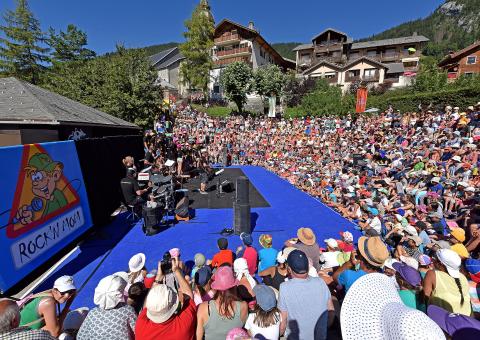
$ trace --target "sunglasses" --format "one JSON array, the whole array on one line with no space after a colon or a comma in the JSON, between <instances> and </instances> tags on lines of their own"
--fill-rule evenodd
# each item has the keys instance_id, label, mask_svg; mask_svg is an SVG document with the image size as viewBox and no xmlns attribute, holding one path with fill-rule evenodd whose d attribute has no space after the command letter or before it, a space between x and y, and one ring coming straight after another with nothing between
<instances>
[{"instance_id":1,"label":"sunglasses","mask_svg":"<svg viewBox=\"0 0 480 340\"><path fill-rule=\"evenodd\" d=\"M75 294L76 290L74 289L70 290L64 292L60 292L61 295L63 296L67 295L67 294L71 296L71 295Z\"/></svg>"}]
</instances>

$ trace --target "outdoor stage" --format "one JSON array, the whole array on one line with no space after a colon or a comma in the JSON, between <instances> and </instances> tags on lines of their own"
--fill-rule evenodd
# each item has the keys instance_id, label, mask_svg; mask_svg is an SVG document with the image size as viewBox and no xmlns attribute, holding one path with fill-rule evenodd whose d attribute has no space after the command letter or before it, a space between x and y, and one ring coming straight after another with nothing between
<instances>
[{"instance_id":1,"label":"outdoor stage","mask_svg":"<svg viewBox=\"0 0 480 340\"><path fill-rule=\"evenodd\" d=\"M153 236L148 237L143 234L140 222L133 225L125 220L125 214L119 215L113 223L98 230L94 237L82 243L64 263L57 268L37 290L52 288L54 279L62 275L73 275L77 286L80 290L73 304L74 308L83 306L94 307L93 299L95 287L101 278L118 271L127 271L129 258L140 251L146 254L146 266L148 270L156 268L165 251L175 247L181 248L181 259L185 262L192 261L196 252L203 252L207 258L211 258L217 250L216 241L222 228L233 228L233 209L206 209L196 208L194 219L188 222L182 222ZM261 167L245 166L239 167L270 207L252 207L252 221L254 245L259 249L258 237L264 232L272 235L274 248L281 249L285 240L296 236L296 230L300 227L308 226L314 230L321 248L325 246L323 240L332 237L338 239L340 231L347 230L351 231L356 239L361 235L353 228L353 224L317 200L297 189L286 181ZM228 236L230 250L235 250L241 243L237 235Z\"/></svg>"}]
</instances>

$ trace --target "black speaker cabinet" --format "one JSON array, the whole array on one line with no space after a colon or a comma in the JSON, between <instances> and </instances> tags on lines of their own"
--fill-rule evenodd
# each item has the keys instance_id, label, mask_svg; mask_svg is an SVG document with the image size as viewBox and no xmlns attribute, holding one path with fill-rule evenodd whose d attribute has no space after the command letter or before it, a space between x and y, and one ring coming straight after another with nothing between
<instances>
[{"instance_id":1,"label":"black speaker cabinet","mask_svg":"<svg viewBox=\"0 0 480 340\"><path fill-rule=\"evenodd\" d=\"M234 231L236 235L240 235L242 232L251 233L251 209L249 204L243 204L234 202L233 206L234 214Z\"/></svg>"},{"instance_id":2,"label":"black speaker cabinet","mask_svg":"<svg viewBox=\"0 0 480 340\"><path fill-rule=\"evenodd\" d=\"M241 176L237 178L236 185L236 203L244 204L248 204L249 202L249 180L246 176Z\"/></svg>"}]
</instances>

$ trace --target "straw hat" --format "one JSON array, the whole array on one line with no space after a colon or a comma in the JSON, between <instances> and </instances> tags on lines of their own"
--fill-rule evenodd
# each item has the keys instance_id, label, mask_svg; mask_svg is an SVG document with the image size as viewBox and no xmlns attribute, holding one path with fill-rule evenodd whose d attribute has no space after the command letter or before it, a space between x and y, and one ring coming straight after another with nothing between
<instances>
[{"instance_id":1,"label":"straw hat","mask_svg":"<svg viewBox=\"0 0 480 340\"><path fill-rule=\"evenodd\" d=\"M315 244L316 240L316 237L311 228L306 227L304 228L299 228L297 232L297 236L300 241L304 244L307 245L311 245Z\"/></svg>"},{"instance_id":2,"label":"straw hat","mask_svg":"<svg viewBox=\"0 0 480 340\"><path fill-rule=\"evenodd\" d=\"M340 321L343 340L364 339L400 340L407 339L427 340L436 339L445 339L444 334L438 325L422 312L405 306L401 299L393 282L388 276L378 273L372 273L360 277L350 288L345 297L340 314Z\"/></svg>"},{"instance_id":3,"label":"straw hat","mask_svg":"<svg viewBox=\"0 0 480 340\"><path fill-rule=\"evenodd\" d=\"M386 246L383 242L380 237L376 236L372 237L367 237L363 236L358 239L358 249L363 258L371 265L377 267L382 267L385 261L389 258L389 254L388 250Z\"/></svg>"}]
</instances>

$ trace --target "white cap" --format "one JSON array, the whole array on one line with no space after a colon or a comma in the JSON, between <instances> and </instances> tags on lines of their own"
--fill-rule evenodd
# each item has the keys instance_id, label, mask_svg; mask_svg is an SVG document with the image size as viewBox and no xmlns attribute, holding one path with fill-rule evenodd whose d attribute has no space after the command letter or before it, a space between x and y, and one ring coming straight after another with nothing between
<instances>
[{"instance_id":1,"label":"white cap","mask_svg":"<svg viewBox=\"0 0 480 340\"><path fill-rule=\"evenodd\" d=\"M395 263L398 263L399 261L395 259L391 258L388 258L384 263L384 267L386 267L390 269L395 270L393 267L394 262Z\"/></svg>"},{"instance_id":2,"label":"white cap","mask_svg":"<svg viewBox=\"0 0 480 340\"><path fill-rule=\"evenodd\" d=\"M466 109L473 111L474 111L474 107L472 106L470 106Z\"/></svg>"},{"instance_id":3,"label":"white cap","mask_svg":"<svg viewBox=\"0 0 480 340\"><path fill-rule=\"evenodd\" d=\"M147 296L145 303L145 307L147 310L147 316L152 322L157 323L162 323L166 321L173 315L177 308L179 302L177 293L170 287L164 284L158 284L160 285L153 286Z\"/></svg>"},{"instance_id":4,"label":"white cap","mask_svg":"<svg viewBox=\"0 0 480 340\"><path fill-rule=\"evenodd\" d=\"M431 181L433 183L439 183L440 181L440 177L433 177Z\"/></svg>"},{"instance_id":5,"label":"white cap","mask_svg":"<svg viewBox=\"0 0 480 340\"><path fill-rule=\"evenodd\" d=\"M127 282L121 276L113 275L105 277L100 281L95 289L94 298L94 303L102 309L107 310L115 308L120 302L124 302L124 292Z\"/></svg>"},{"instance_id":6,"label":"white cap","mask_svg":"<svg viewBox=\"0 0 480 340\"><path fill-rule=\"evenodd\" d=\"M406 224L403 229L407 234L414 236L418 236L418 233L414 226L410 225L411 224Z\"/></svg>"},{"instance_id":7,"label":"white cap","mask_svg":"<svg viewBox=\"0 0 480 340\"><path fill-rule=\"evenodd\" d=\"M461 160L460 156L457 155L457 156L452 157L452 160L459 162L461 162Z\"/></svg>"},{"instance_id":8,"label":"white cap","mask_svg":"<svg viewBox=\"0 0 480 340\"><path fill-rule=\"evenodd\" d=\"M74 284L74 280L72 276L64 275L55 280L53 288L57 289L59 292L63 293L72 290L76 290L76 288Z\"/></svg>"},{"instance_id":9,"label":"white cap","mask_svg":"<svg viewBox=\"0 0 480 340\"><path fill-rule=\"evenodd\" d=\"M470 192L475 192L475 188L471 186L470 186L464 189L466 190L463 191Z\"/></svg>"},{"instance_id":10,"label":"white cap","mask_svg":"<svg viewBox=\"0 0 480 340\"><path fill-rule=\"evenodd\" d=\"M436 255L440 262L446 267L448 274L454 278L458 278L460 277L460 273L461 259L459 255L456 252L449 249L439 249L436 253Z\"/></svg>"},{"instance_id":11,"label":"white cap","mask_svg":"<svg viewBox=\"0 0 480 340\"><path fill-rule=\"evenodd\" d=\"M400 260L407 265L417 270L419 265L417 260L412 257L408 256L400 256Z\"/></svg>"},{"instance_id":12,"label":"white cap","mask_svg":"<svg viewBox=\"0 0 480 340\"><path fill-rule=\"evenodd\" d=\"M329 247L334 248L338 248L338 243L335 239L331 238L327 239L324 240L324 241Z\"/></svg>"},{"instance_id":13,"label":"white cap","mask_svg":"<svg viewBox=\"0 0 480 340\"><path fill-rule=\"evenodd\" d=\"M467 186L468 188L468 183L461 181L463 182L459 182L458 181L457 186L462 186L466 188Z\"/></svg>"},{"instance_id":14,"label":"white cap","mask_svg":"<svg viewBox=\"0 0 480 340\"><path fill-rule=\"evenodd\" d=\"M142 253L138 253L131 257L128 264L130 272L137 272L141 270L145 265L145 261L146 259L145 254Z\"/></svg>"}]
</instances>

